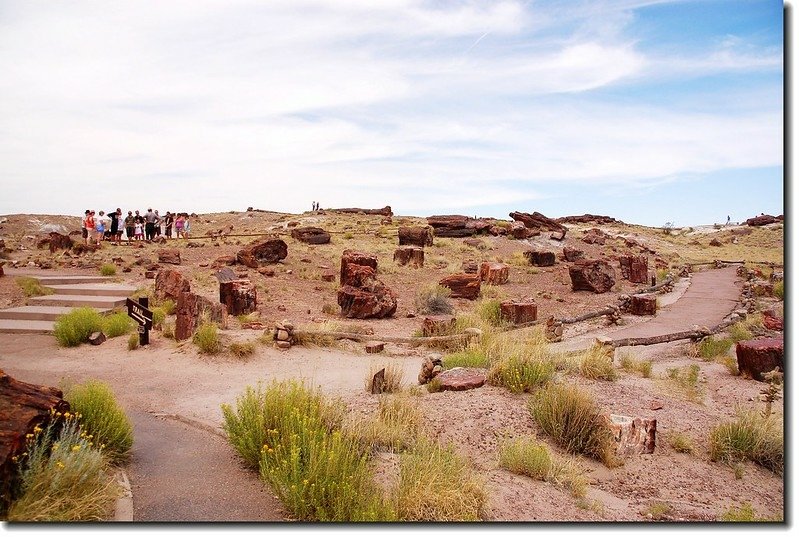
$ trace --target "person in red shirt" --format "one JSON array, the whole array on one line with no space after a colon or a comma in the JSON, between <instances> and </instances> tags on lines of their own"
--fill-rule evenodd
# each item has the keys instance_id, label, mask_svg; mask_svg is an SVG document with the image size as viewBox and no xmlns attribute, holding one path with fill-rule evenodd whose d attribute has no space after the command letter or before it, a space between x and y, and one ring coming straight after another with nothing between
<instances>
[{"instance_id":1,"label":"person in red shirt","mask_svg":"<svg viewBox=\"0 0 799 537\"><path fill-rule=\"evenodd\" d=\"M95 211L89 211L89 213L86 217L85 222L88 233L86 239L86 245L90 244L91 240L93 237L95 229L95 219L94 217Z\"/></svg>"}]
</instances>

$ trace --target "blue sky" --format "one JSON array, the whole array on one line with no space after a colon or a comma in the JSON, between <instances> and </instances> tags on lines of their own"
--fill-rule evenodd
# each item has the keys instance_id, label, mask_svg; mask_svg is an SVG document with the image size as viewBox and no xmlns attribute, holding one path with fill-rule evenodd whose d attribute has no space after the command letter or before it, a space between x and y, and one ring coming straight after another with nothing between
<instances>
[{"instance_id":1,"label":"blue sky","mask_svg":"<svg viewBox=\"0 0 799 537\"><path fill-rule=\"evenodd\" d=\"M315 199L325 207L392 207L397 215L463 214L502 217L515 210L558 216L591 212L639 224L684 226L744 219L762 213L783 214L783 4L764 0L452 1L369 0L58 2L5 0L0 6L0 213L81 214L84 208L162 209L207 212L258 208L291 212L305 211Z\"/></svg>"}]
</instances>

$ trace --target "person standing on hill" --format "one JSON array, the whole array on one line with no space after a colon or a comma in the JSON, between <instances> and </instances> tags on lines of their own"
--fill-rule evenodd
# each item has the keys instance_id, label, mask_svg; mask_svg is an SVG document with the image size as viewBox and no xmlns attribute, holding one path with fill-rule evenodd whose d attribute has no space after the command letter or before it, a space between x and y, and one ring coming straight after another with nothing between
<instances>
[{"instance_id":1,"label":"person standing on hill","mask_svg":"<svg viewBox=\"0 0 799 537\"><path fill-rule=\"evenodd\" d=\"M87 210L87 214L84 220L87 232L86 237L86 244L89 245L95 232L94 211Z\"/></svg>"},{"instance_id":2,"label":"person standing on hill","mask_svg":"<svg viewBox=\"0 0 799 537\"><path fill-rule=\"evenodd\" d=\"M158 210L155 210L154 235L156 237L160 237L161 235L161 229L162 219L160 215Z\"/></svg>"},{"instance_id":3,"label":"person standing on hill","mask_svg":"<svg viewBox=\"0 0 799 537\"><path fill-rule=\"evenodd\" d=\"M117 237L118 232L119 234L119 216L121 212L119 208L115 211L109 212L108 215L110 219L109 234L109 239L114 242L118 244Z\"/></svg>"},{"instance_id":4,"label":"person standing on hill","mask_svg":"<svg viewBox=\"0 0 799 537\"><path fill-rule=\"evenodd\" d=\"M176 238L182 238L183 234L184 225L185 221L182 213L177 213L175 223Z\"/></svg>"},{"instance_id":5,"label":"person standing on hill","mask_svg":"<svg viewBox=\"0 0 799 537\"><path fill-rule=\"evenodd\" d=\"M104 238L105 232L105 213L101 210L98 217L95 220L96 242L98 246Z\"/></svg>"},{"instance_id":6,"label":"person standing on hill","mask_svg":"<svg viewBox=\"0 0 799 537\"><path fill-rule=\"evenodd\" d=\"M124 221L125 227L125 231L127 236L128 244L134 239L135 229L135 219L132 213L132 211L128 211L128 215L125 217Z\"/></svg>"},{"instance_id":7,"label":"person standing on hill","mask_svg":"<svg viewBox=\"0 0 799 537\"><path fill-rule=\"evenodd\" d=\"M88 245L88 235L87 220L90 214L90 210L86 209L83 217L81 221L81 235L84 240Z\"/></svg>"},{"instance_id":8,"label":"person standing on hill","mask_svg":"<svg viewBox=\"0 0 799 537\"><path fill-rule=\"evenodd\" d=\"M145 237L148 242L152 240L154 236L154 232L155 224L157 217L152 208L148 208L147 212L144 217L145 219Z\"/></svg>"},{"instance_id":9,"label":"person standing on hill","mask_svg":"<svg viewBox=\"0 0 799 537\"><path fill-rule=\"evenodd\" d=\"M172 227L174 220L174 218L170 211L167 211L165 215L163 220L164 226L164 232L167 239L172 239Z\"/></svg>"}]
</instances>

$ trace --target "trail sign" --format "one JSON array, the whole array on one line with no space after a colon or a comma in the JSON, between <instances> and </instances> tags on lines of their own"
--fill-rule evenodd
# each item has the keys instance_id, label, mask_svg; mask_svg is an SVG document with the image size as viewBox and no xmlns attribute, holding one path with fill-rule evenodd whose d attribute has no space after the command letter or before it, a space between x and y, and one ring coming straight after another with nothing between
<instances>
[{"instance_id":1,"label":"trail sign","mask_svg":"<svg viewBox=\"0 0 799 537\"><path fill-rule=\"evenodd\" d=\"M127 298L126 303L128 312L128 316L135 320L139 325L144 327L145 331L152 328L153 320L153 312L143 305L129 298Z\"/></svg>"}]
</instances>

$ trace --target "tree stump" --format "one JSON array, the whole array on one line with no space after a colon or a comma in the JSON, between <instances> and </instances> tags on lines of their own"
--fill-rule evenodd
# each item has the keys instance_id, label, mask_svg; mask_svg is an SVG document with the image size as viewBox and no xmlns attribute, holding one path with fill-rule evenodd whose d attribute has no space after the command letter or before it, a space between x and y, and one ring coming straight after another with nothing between
<instances>
[{"instance_id":1,"label":"tree stump","mask_svg":"<svg viewBox=\"0 0 799 537\"><path fill-rule=\"evenodd\" d=\"M537 306L534 302L526 301L505 301L500 303L500 318L505 321L515 325L536 321L537 319Z\"/></svg>"},{"instance_id":2,"label":"tree stump","mask_svg":"<svg viewBox=\"0 0 799 537\"><path fill-rule=\"evenodd\" d=\"M632 295L630 299L629 310L631 314L640 316L649 315L656 315L657 305L657 299L655 295L649 294L644 295Z\"/></svg>"},{"instance_id":3,"label":"tree stump","mask_svg":"<svg viewBox=\"0 0 799 537\"><path fill-rule=\"evenodd\" d=\"M222 281L219 284L219 291L220 303L225 305L228 313L232 315L245 315L253 312L257 310L257 289L249 279L234 279L236 280Z\"/></svg>"},{"instance_id":4,"label":"tree stump","mask_svg":"<svg viewBox=\"0 0 799 537\"><path fill-rule=\"evenodd\" d=\"M656 440L657 419L649 419L635 418L624 416L611 414L605 417L617 443L617 455L624 457L635 454L650 454L654 452Z\"/></svg>"},{"instance_id":5,"label":"tree stump","mask_svg":"<svg viewBox=\"0 0 799 537\"><path fill-rule=\"evenodd\" d=\"M449 315L436 315L424 317L422 324L422 335L425 337L445 335L451 334L455 326L456 320L455 316Z\"/></svg>"},{"instance_id":6,"label":"tree stump","mask_svg":"<svg viewBox=\"0 0 799 537\"><path fill-rule=\"evenodd\" d=\"M155 280L155 295L160 299L168 298L173 300L177 300L181 293L190 291L190 283L188 279L184 278L182 274L176 270L172 269L165 269L158 271Z\"/></svg>"},{"instance_id":7,"label":"tree stump","mask_svg":"<svg viewBox=\"0 0 799 537\"><path fill-rule=\"evenodd\" d=\"M776 368L784 372L784 348L783 339L773 338L766 339L741 341L736 344L736 353L738 369L741 374L746 375L755 380L764 381L764 374L769 372Z\"/></svg>"},{"instance_id":8,"label":"tree stump","mask_svg":"<svg viewBox=\"0 0 799 537\"><path fill-rule=\"evenodd\" d=\"M368 287L360 288L349 285L345 285L340 288L337 295L337 301L341 309L341 313L344 317L361 319L372 318L383 318L392 316L396 312L397 304L397 297L394 292L377 279Z\"/></svg>"},{"instance_id":9,"label":"tree stump","mask_svg":"<svg viewBox=\"0 0 799 537\"><path fill-rule=\"evenodd\" d=\"M432 246L433 242L433 228L430 226L399 226L398 231L399 245L402 246L406 245L415 246L422 248L426 246Z\"/></svg>"},{"instance_id":10,"label":"tree stump","mask_svg":"<svg viewBox=\"0 0 799 537\"><path fill-rule=\"evenodd\" d=\"M608 263L602 260L585 260L577 262L573 265L569 267L569 274L572 284L572 290L586 290L598 293L603 293L609 291L615 283L615 271Z\"/></svg>"},{"instance_id":11,"label":"tree stump","mask_svg":"<svg viewBox=\"0 0 799 537\"><path fill-rule=\"evenodd\" d=\"M479 275L475 274L464 274L454 274L444 278L439 281L439 285L449 288L452 291L451 296L454 298L464 298L474 300L479 296L481 279Z\"/></svg>"},{"instance_id":12,"label":"tree stump","mask_svg":"<svg viewBox=\"0 0 799 537\"><path fill-rule=\"evenodd\" d=\"M402 246L394 251L394 261L401 265L409 265L416 268L420 268L424 266L424 248L413 246Z\"/></svg>"},{"instance_id":13,"label":"tree stump","mask_svg":"<svg viewBox=\"0 0 799 537\"><path fill-rule=\"evenodd\" d=\"M215 304L203 297L190 292L182 292L178 298L176 308L175 339L179 341L191 338L196 330L199 322L203 313L207 314L212 322L217 322L221 328L227 328L227 312L225 306L221 304Z\"/></svg>"},{"instance_id":14,"label":"tree stump","mask_svg":"<svg viewBox=\"0 0 799 537\"><path fill-rule=\"evenodd\" d=\"M542 251L534 251L525 251L523 255L527 258L531 265L538 266L553 266L556 260L554 252Z\"/></svg>"},{"instance_id":15,"label":"tree stump","mask_svg":"<svg viewBox=\"0 0 799 537\"><path fill-rule=\"evenodd\" d=\"M620 267L623 278L635 283L647 283L648 277L648 258L645 256L640 256L626 255L619 258Z\"/></svg>"},{"instance_id":16,"label":"tree stump","mask_svg":"<svg viewBox=\"0 0 799 537\"><path fill-rule=\"evenodd\" d=\"M346 282L346 270L348 265L361 265L371 267L376 273L377 267L377 257L378 256L348 249L343 251L342 254L340 268L340 285L352 285Z\"/></svg>"},{"instance_id":17,"label":"tree stump","mask_svg":"<svg viewBox=\"0 0 799 537\"><path fill-rule=\"evenodd\" d=\"M509 268L507 264L500 263L482 262L480 269L480 280L492 285L501 285L507 283L509 274Z\"/></svg>"}]
</instances>

